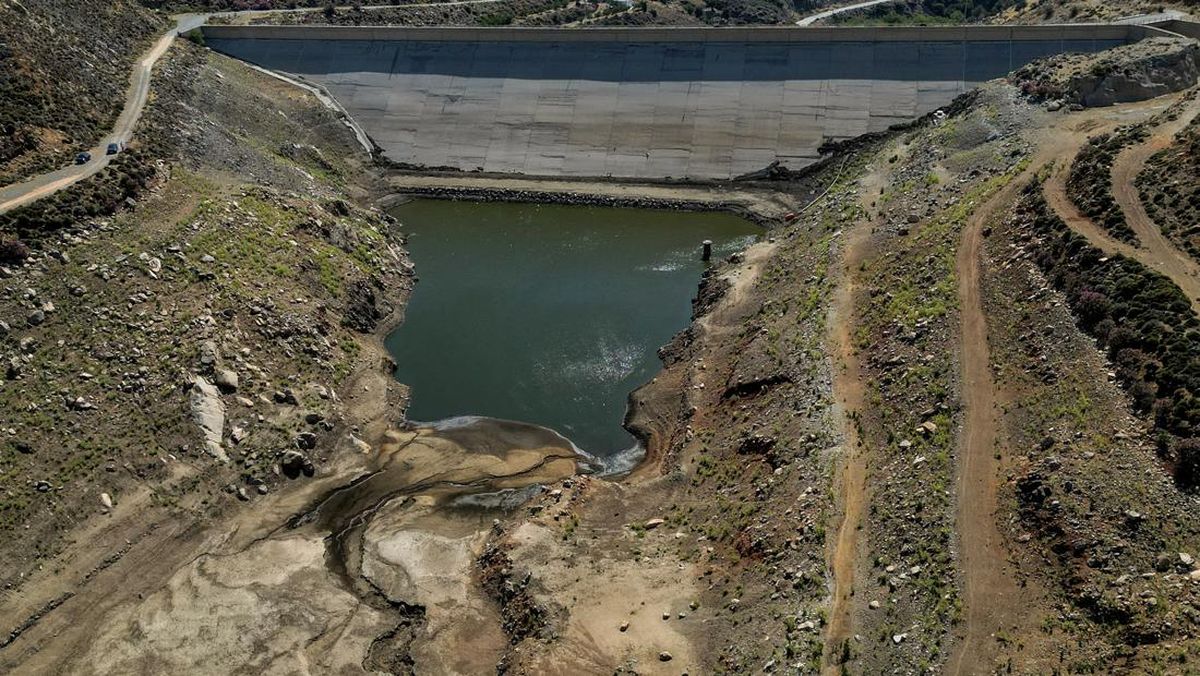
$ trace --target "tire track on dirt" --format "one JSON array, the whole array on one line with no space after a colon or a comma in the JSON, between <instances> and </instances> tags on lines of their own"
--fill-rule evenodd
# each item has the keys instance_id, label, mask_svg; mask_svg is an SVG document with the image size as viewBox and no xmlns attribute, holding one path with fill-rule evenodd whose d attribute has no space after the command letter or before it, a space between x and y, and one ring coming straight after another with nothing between
<instances>
[{"instance_id":1,"label":"tire track on dirt","mask_svg":"<svg viewBox=\"0 0 1200 676\"><path fill-rule=\"evenodd\" d=\"M1172 257L1168 254L1166 258L1150 248L1142 248L1117 240L1104 229L1097 225L1072 202L1067 194L1066 185L1067 165L1059 165L1043 183L1043 194L1048 204L1057 216L1067 224L1071 230L1084 237L1093 245L1109 256L1122 255L1166 276L1187 295L1194 311L1200 313L1200 280L1192 276L1179 267L1169 264Z\"/></svg>"},{"instance_id":2,"label":"tire track on dirt","mask_svg":"<svg viewBox=\"0 0 1200 676\"><path fill-rule=\"evenodd\" d=\"M1014 203L1027 183L1050 162L1066 153L1074 154L1087 139L1093 123L1086 117L1069 128L1047 130L1026 167L970 214L964 227L957 254L956 265L960 311L960 366L963 426L960 432L956 488L956 526L960 548L959 561L962 572L964 601L962 637L947 663L947 674L991 673L1000 647L990 639L1003 627L1017 628L1031 619L1032 600L1029 592L1018 585L996 518L1004 444L998 407L1000 396L992 376L987 320L982 293L985 229Z\"/></svg>"},{"instance_id":3,"label":"tire track on dirt","mask_svg":"<svg viewBox=\"0 0 1200 676\"><path fill-rule=\"evenodd\" d=\"M1036 618L1039 592L1018 582L995 517L1005 449L998 403L1005 398L992 378L986 314L982 294L985 227L1019 199L1020 191L1041 171L1060 157L1073 157L1092 134L1125 120L1122 114L1152 114L1156 104L1133 105L1096 110L1068 118L1047 129L1035 143L1036 151L1025 168L968 217L957 254L956 269L959 284L962 397L965 416L960 438L957 486L957 524L964 592L964 622L959 643L947 664L947 674L990 673L1000 655L998 642L990 639L1002 630L1011 630L1026 639L1023 654L1034 655L1027 641L1036 640L1040 629L1029 624ZM1115 248L1132 249L1101 232L1065 197L1065 167L1060 164L1043 185L1048 202L1067 220L1060 208L1071 211L1072 229L1089 231L1084 236L1104 238Z\"/></svg>"},{"instance_id":4,"label":"tire track on dirt","mask_svg":"<svg viewBox=\"0 0 1200 676\"><path fill-rule=\"evenodd\" d=\"M859 358L853 343L854 328L857 324L855 300L858 289L857 273L867 256L871 232L878 214L871 214L870 197L879 194L880 188L886 184L890 171L884 163L877 161L877 166L860 180L860 203L869 215L844 233L841 277L832 299L829 314L829 341L837 358L833 373L833 391L843 423L844 437L844 462L839 475L841 506L837 534L829 555L829 568L832 573L832 597L823 658L823 674L837 674L841 672L847 645L852 633L852 597L856 572L861 555L857 540L867 500L867 450L859 434L859 413L865 405L865 388Z\"/></svg>"},{"instance_id":5,"label":"tire track on dirt","mask_svg":"<svg viewBox=\"0 0 1200 676\"><path fill-rule=\"evenodd\" d=\"M1149 260L1156 264L1151 267L1166 275L1188 296L1194 310L1200 311L1200 265L1185 252L1176 247L1164 234L1160 226L1148 215L1136 186L1136 180L1151 155L1170 146L1175 135L1189 124L1200 111L1200 101L1193 99L1186 110L1174 120L1167 122L1153 130L1152 135L1142 143L1127 149L1118 155L1111 169L1112 192L1128 223L1139 239Z\"/></svg>"},{"instance_id":6,"label":"tire track on dirt","mask_svg":"<svg viewBox=\"0 0 1200 676\"><path fill-rule=\"evenodd\" d=\"M1005 624L1020 620L1027 607L1008 561L1007 551L995 522L1000 466L997 449L1001 448L996 389L991 371L986 319L981 290L984 230L988 223L1015 199L1039 163L1031 162L1030 167L1013 179L970 216L963 231L956 262L960 311L961 384L964 419L959 441L960 455L958 466L956 519L960 545L960 563L963 573L965 631L947 671L953 674L990 672L995 648L987 639Z\"/></svg>"}]
</instances>

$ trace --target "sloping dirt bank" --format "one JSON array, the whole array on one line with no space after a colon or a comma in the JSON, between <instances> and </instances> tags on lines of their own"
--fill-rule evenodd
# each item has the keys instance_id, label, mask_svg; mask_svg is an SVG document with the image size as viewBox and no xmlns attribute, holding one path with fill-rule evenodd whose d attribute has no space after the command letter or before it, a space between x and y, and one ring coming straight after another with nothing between
<instances>
[{"instance_id":1,"label":"sloping dirt bank","mask_svg":"<svg viewBox=\"0 0 1200 676\"><path fill-rule=\"evenodd\" d=\"M332 490L306 509L283 520L264 536L258 532L267 522L260 520L249 530L232 529L213 536L158 589L109 608L98 631L88 626L67 653L53 649L32 654L23 667L67 669L73 673L193 673L219 671L238 665L259 670L337 671L386 660L402 632L409 655L422 656L424 665L445 664L449 673L477 673L493 666L503 645L494 608L481 593L471 594L475 558L494 517L505 514L503 501L461 501L466 497L514 490L574 475L576 456L567 442L548 430L484 420L453 430L417 429L391 432L362 477ZM469 654L460 649L468 641L475 647ZM72 645L59 635L54 646ZM386 645L375 647L378 638L386 635Z\"/></svg>"},{"instance_id":2,"label":"sloping dirt bank","mask_svg":"<svg viewBox=\"0 0 1200 676\"><path fill-rule=\"evenodd\" d=\"M1112 167L1111 174L1113 196L1125 215L1126 220L1141 245L1146 248L1158 271L1166 275L1187 294L1194 308L1200 309L1200 265L1167 238L1162 227L1149 216L1142 202L1136 182L1148 159L1157 152L1169 146L1176 134L1188 126L1200 112L1200 103L1194 92L1177 116L1150 130L1150 136L1145 141L1120 153Z\"/></svg>"}]
</instances>

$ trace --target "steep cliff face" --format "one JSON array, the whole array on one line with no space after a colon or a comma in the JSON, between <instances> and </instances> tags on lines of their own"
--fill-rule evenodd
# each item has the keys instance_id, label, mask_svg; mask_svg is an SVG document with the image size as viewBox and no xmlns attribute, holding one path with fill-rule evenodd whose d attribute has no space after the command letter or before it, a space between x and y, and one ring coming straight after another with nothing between
<instances>
[{"instance_id":1,"label":"steep cliff face","mask_svg":"<svg viewBox=\"0 0 1200 676\"><path fill-rule=\"evenodd\" d=\"M1088 107L1104 107L1119 103L1145 100L1194 86L1200 78L1200 42L1182 37L1156 37L1095 54L1065 54L1035 61L1013 72L1008 78L1031 100L1048 102L1054 110L1070 103Z\"/></svg>"},{"instance_id":2,"label":"steep cliff face","mask_svg":"<svg viewBox=\"0 0 1200 676\"><path fill-rule=\"evenodd\" d=\"M1200 77L1200 42L1184 41L1155 38L1147 44L1132 47L1146 49L1147 54L1121 63L1103 61L1096 63L1090 71L1076 76L1069 81L1068 90L1075 102L1091 107L1112 105L1116 103L1138 101L1185 89L1195 85Z\"/></svg>"},{"instance_id":3,"label":"steep cliff face","mask_svg":"<svg viewBox=\"0 0 1200 676\"><path fill-rule=\"evenodd\" d=\"M122 109L132 61L166 25L165 20L127 0L78 0L68 3L57 0L0 0L0 184L5 184L67 162L72 154L97 142Z\"/></svg>"}]
</instances>

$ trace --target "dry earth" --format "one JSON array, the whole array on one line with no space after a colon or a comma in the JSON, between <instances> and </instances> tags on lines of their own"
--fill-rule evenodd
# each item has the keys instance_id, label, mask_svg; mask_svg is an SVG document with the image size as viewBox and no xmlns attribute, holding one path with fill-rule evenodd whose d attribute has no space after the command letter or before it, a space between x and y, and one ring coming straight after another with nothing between
<instances>
[{"instance_id":1,"label":"dry earth","mask_svg":"<svg viewBox=\"0 0 1200 676\"><path fill-rule=\"evenodd\" d=\"M1138 248L1114 240L1075 210L1054 167L1100 132L1153 118L1181 97L1077 111L1030 102L1014 84L994 81L934 117L841 145L832 159L788 180L727 185L625 184L403 173L370 165L341 121L304 92L183 43L166 58L136 151L154 171L111 211L42 233L22 266L5 269L4 318L6 441L1 458L6 574L0 613L13 626L0 642L0 670L35 673L207 673L242 670L297 673L920 673L1188 672L1197 655L1196 498L1172 477L1184 459L1161 454L1161 416L1139 407L1124 376L1129 354L1104 350L1116 329L1142 336L1119 312L1102 338L1081 311L1079 279L1115 293L1152 282L1186 338L1197 329L1164 244ZM374 207L401 193L477 199L527 199L733 209L768 227L762 242L712 267L700 283L691 324L662 349L663 371L631 396L628 424L646 443L646 460L626 477L581 477L570 443L548 430L478 419L416 429L403 423L404 387L393 381L381 338L398 320L412 280L400 229ZM1141 162L1193 116L1192 108L1117 161L1111 188L1147 243L1152 239L1128 185ZM25 212L22 235L57 222L63 210Z\"/></svg>"}]
</instances>

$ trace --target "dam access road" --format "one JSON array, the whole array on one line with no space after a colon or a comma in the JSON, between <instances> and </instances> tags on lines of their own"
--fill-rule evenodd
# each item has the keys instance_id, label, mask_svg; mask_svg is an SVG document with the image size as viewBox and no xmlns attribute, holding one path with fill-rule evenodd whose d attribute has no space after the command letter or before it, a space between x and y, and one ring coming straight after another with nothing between
<instances>
[{"instance_id":1,"label":"dam access road","mask_svg":"<svg viewBox=\"0 0 1200 676\"><path fill-rule=\"evenodd\" d=\"M823 143L878 131L936 110L979 83L1005 74L1039 57L1068 52L1095 52L1168 32L1152 26L1079 24L1007 27L839 28L772 27L725 29L517 29L288 26L204 26L206 45L234 57L319 84L341 103L390 160L413 169L436 168L545 176L653 179L731 179L777 163L796 170L817 160Z\"/></svg>"}]
</instances>

